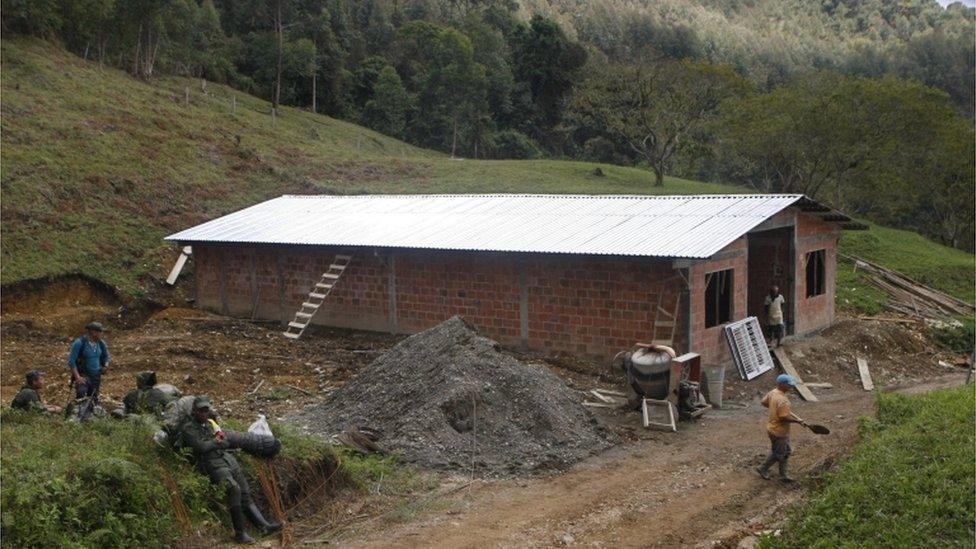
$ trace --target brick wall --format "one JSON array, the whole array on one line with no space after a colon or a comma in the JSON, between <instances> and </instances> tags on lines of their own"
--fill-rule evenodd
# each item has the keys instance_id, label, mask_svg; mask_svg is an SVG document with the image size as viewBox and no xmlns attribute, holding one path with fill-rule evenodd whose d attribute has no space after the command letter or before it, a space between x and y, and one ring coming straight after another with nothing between
<instances>
[{"instance_id":1,"label":"brick wall","mask_svg":"<svg viewBox=\"0 0 976 549\"><path fill-rule=\"evenodd\" d=\"M682 283L668 261L639 258L590 258L550 254L519 254L406 250L369 252L311 247L281 246L219 246L195 244L197 301L200 307L236 316L289 321L336 253L353 253L354 259L314 319L317 324L368 330L416 333L458 313L487 335L510 347L525 345L538 351L570 353L606 359L637 341L650 341L659 292L665 309L673 310L676 299L683 299ZM680 303L676 344L679 350L685 349L684 302ZM396 299L391 300L391 271Z\"/></svg>"},{"instance_id":2,"label":"brick wall","mask_svg":"<svg viewBox=\"0 0 976 549\"><path fill-rule=\"evenodd\" d=\"M796 333L800 334L809 333L829 326L835 319L835 306L837 255L837 247L841 232L836 226L806 214L798 214L796 232L796 300L797 304L796 325ZM806 298L806 253L821 249L825 249L825 293L811 298Z\"/></svg>"},{"instance_id":3,"label":"brick wall","mask_svg":"<svg viewBox=\"0 0 976 549\"><path fill-rule=\"evenodd\" d=\"M684 283L670 260L614 257L413 250L346 250L322 247L194 244L197 301L200 307L236 316L288 321L337 253L351 253L355 258L313 321L331 326L414 334L458 313L489 336L508 346L527 345L530 349L606 358L638 341L650 341L658 298L662 294L665 309L672 310L676 299L691 299L690 348L710 364L727 363L731 358L721 325L705 329L705 275L714 271L733 269L733 321L749 316L749 240L744 235L708 261L690 263L687 269L691 290L683 292ZM825 327L833 321L838 229L816 218L791 212L782 219L796 224L796 333L804 333ZM826 249L826 294L806 299L804 259L807 251ZM675 348L682 353L689 347L685 301L680 302ZM782 287L781 292L790 299L790 288Z\"/></svg>"},{"instance_id":4,"label":"brick wall","mask_svg":"<svg viewBox=\"0 0 976 549\"><path fill-rule=\"evenodd\" d=\"M648 342L653 338L652 334L659 295L663 296L662 307L673 313L676 300L683 299L683 283L668 261L639 258L619 259L537 255L525 260L525 274L527 279L529 340L531 347L543 350L607 358L639 341ZM686 347L684 303L679 303L675 346L680 353Z\"/></svg>"},{"instance_id":5,"label":"brick wall","mask_svg":"<svg viewBox=\"0 0 976 549\"><path fill-rule=\"evenodd\" d=\"M738 320L747 317L748 293L748 247L746 237L742 237L725 248L711 260L694 264L689 269L691 304L691 346L693 351L701 355L703 364L722 364L731 361L731 355L724 333L724 324L708 328L705 327L705 308L706 274L727 269L733 269L733 307L731 319Z\"/></svg>"}]
</instances>

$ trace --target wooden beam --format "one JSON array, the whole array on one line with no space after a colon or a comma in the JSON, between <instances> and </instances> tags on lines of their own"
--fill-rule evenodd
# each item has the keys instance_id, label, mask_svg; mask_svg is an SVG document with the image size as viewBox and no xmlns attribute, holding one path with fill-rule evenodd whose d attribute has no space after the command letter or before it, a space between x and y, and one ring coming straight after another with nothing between
<instances>
[{"instance_id":1,"label":"wooden beam","mask_svg":"<svg viewBox=\"0 0 976 549\"><path fill-rule=\"evenodd\" d=\"M802 380L789 359L782 347L776 347L773 350L774 357L778 360L783 371L787 374L793 377L796 383L796 389L804 400L812 402L818 402L817 398Z\"/></svg>"},{"instance_id":2,"label":"wooden beam","mask_svg":"<svg viewBox=\"0 0 976 549\"><path fill-rule=\"evenodd\" d=\"M818 388L829 389L833 388L833 384L826 382L808 382L804 384L810 388Z\"/></svg>"},{"instance_id":3,"label":"wooden beam","mask_svg":"<svg viewBox=\"0 0 976 549\"><path fill-rule=\"evenodd\" d=\"M861 382L864 390L870 391L874 389L874 387L866 360L858 357L856 360Z\"/></svg>"},{"instance_id":4,"label":"wooden beam","mask_svg":"<svg viewBox=\"0 0 976 549\"><path fill-rule=\"evenodd\" d=\"M185 246L168 276L166 282L169 286L175 285L176 281L192 252L191 246Z\"/></svg>"}]
</instances>

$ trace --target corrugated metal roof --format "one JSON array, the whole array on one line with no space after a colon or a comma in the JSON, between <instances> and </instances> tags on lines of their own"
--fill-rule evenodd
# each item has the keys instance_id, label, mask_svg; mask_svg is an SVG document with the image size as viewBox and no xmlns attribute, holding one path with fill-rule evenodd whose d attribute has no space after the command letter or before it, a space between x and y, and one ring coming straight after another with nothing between
<instances>
[{"instance_id":1,"label":"corrugated metal roof","mask_svg":"<svg viewBox=\"0 0 976 549\"><path fill-rule=\"evenodd\" d=\"M486 195L441 195L281 196L169 236L170 241L321 245L584 254L626 255L683 258L708 258L779 211L797 203L851 220L800 195L711 195L659 196L603 195L599 196L490 194Z\"/></svg>"}]
</instances>

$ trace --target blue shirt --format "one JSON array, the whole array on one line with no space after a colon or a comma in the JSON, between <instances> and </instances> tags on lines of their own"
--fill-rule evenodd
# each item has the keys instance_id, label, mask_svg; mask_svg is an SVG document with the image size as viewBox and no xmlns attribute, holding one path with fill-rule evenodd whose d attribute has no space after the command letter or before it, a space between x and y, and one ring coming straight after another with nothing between
<instances>
[{"instance_id":1,"label":"blue shirt","mask_svg":"<svg viewBox=\"0 0 976 549\"><path fill-rule=\"evenodd\" d=\"M84 375L99 375L101 371L108 363L110 359L107 347L103 339L93 345L87 336L81 336L72 343L68 359L69 368L78 368L79 372ZM79 353L82 358L81 362L81 366L78 366Z\"/></svg>"}]
</instances>

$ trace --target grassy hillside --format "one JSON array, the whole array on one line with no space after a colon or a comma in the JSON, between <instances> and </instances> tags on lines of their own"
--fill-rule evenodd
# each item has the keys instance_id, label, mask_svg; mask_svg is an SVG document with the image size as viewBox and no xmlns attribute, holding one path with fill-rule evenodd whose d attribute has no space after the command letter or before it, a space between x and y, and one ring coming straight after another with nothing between
<instances>
[{"instance_id":1,"label":"grassy hillside","mask_svg":"<svg viewBox=\"0 0 976 549\"><path fill-rule=\"evenodd\" d=\"M129 295L139 295L172 265L174 249L160 239L166 234L284 193L474 192L641 193L691 194L744 192L744 188L667 178L663 188L652 188L650 173L638 169L569 161L487 161L454 159L415 147L349 123L287 107L273 122L269 103L222 86L190 79L168 78L145 83L114 69L103 69L47 43L33 40L0 41L0 61L4 67L0 148L3 236L0 245L0 282L5 284L31 278L77 272L111 283ZM972 300L973 256L934 244L912 233L876 227L868 233L847 233L842 241L845 251L885 264ZM841 283L842 297L861 291L849 304L860 305L866 290L858 279L844 276ZM593 175L599 166L604 176Z\"/></svg>"},{"instance_id":2,"label":"grassy hillside","mask_svg":"<svg viewBox=\"0 0 976 549\"><path fill-rule=\"evenodd\" d=\"M900 272L918 281L970 302L974 302L974 256L959 250L938 245L914 232L890 228L868 223L871 230L845 233L842 242L842 253L855 257L861 257ZM841 259L838 271L838 301L841 305L871 313L881 312L883 306L883 295L865 282L863 272L855 271L853 261Z\"/></svg>"},{"instance_id":3,"label":"grassy hillside","mask_svg":"<svg viewBox=\"0 0 976 549\"><path fill-rule=\"evenodd\" d=\"M605 177L591 175L596 165L578 162L453 160L345 122L286 107L273 125L269 103L225 87L188 79L168 78L146 84L113 69L104 69L41 41L2 41L2 168L2 282L79 271L136 294L145 286L147 274L160 275L161 265L171 263L171 248L160 241L165 234L283 193L438 192L504 192L675 193L742 192L738 188L669 179L664 189L652 189L647 171L603 165Z\"/></svg>"}]
</instances>

